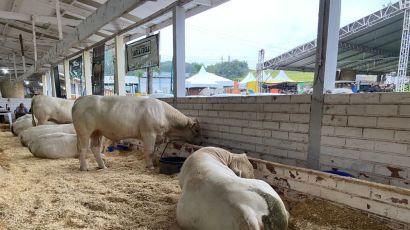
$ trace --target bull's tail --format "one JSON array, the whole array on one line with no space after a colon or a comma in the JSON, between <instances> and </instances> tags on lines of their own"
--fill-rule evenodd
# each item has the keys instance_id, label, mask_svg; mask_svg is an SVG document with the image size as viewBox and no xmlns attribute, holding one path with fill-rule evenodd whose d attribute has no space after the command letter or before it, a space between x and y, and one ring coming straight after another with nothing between
<instances>
[{"instance_id":1,"label":"bull's tail","mask_svg":"<svg viewBox=\"0 0 410 230\"><path fill-rule=\"evenodd\" d=\"M33 97L31 102L31 106L32 118L32 125L35 126L36 126L35 118L34 111L34 105L33 107L34 103L34 97Z\"/></svg>"},{"instance_id":2,"label":"bull's tail","mask_svg":"<svg viewBox=\"0 0 410 230\"><path fill-rule=\"evenodd\" d=\"M281 230L286 230L288 227L289 215L286 209L282 204L280 200L277 199L270 194L264 192L258 189L255 189L254 192L255 192L265 199L268 209L268 214L262 216L263 229L268 230L272 230L276 229Z\"/></svg>"}]
</instances>

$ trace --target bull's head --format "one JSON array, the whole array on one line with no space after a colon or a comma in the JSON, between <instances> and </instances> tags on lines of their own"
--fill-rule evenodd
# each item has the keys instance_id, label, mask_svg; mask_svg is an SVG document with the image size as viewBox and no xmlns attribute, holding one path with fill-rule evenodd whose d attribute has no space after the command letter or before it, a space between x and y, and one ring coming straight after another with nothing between
<instances>
[{"instance_id":1,"label":"bull's head","mask_svg":"<svg viewBox=\"0 0 410 230\"><path fill-rule=\"evenodd\" d=\"M190 118L186 126L182 128L170 130L168 134L167 135L171 141L185 141L196 145L200 145L201 143L201 136L200 127L199 123L197 119L192 119Z\"/></svg>"},{"instance_id":2,"label":"bull's head","mask_svg":"<svg viewBox=\"0 0 410 230\"><path fill-rule=\"evenodd\" d=\"M232 154L232 160L228 166L237 176L244 178L254 178L254 172L253 167L249 160L248 159L246 154L244 153L242 154Z\"/></svg>"}]
</instances>

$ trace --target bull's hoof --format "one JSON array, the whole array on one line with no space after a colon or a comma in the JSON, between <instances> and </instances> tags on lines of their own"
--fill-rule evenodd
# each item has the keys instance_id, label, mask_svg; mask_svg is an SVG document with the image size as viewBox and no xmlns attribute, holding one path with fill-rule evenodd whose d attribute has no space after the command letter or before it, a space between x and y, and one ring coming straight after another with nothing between
<instances>
[{"instance_id":1,"label":"bull's hoof","mask_svg":"<svg viewBox=\"0 0 410 230\"><path fill-rule=\"evenodd\" d=\"M89 170L85 167L80 167L80 171L87 171Z\"/></svg>"},{"instance_id":2,"label":"bull's hoof","mask_svg":"<svg viewBox=\"0 0 410 230\"><path fill-rule=\"evenodd\" d=\"M105 166L101 167L98 167L98 170L103 170L108 168Z\"/></svg>"}]
</instances>

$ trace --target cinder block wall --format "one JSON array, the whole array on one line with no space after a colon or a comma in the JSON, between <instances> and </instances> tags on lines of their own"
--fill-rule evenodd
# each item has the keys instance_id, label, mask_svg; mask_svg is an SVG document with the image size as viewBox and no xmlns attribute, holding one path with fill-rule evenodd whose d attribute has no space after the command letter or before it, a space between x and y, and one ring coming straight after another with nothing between
<instances>
[{"instance_id":1,"label":"cinder block wall","mask_svg":"<svg viewBox=\"0 0 410 230\"><path fill-rule=\"evenodd\" d=\"M385 93L383 94L357 94L348 96L344 95L326 95L325 100L324 112L322 132L321 161L322 169L338 168L338 169L350 172L359 178L402 187L410 188L410 93Z\"/></svg>"},{"instance_id":2,"label":"cinder block wall","mask_svg":"<svg viewBox=\"0 0 410 230\"><path fill-rule=\"evenodd\" d=\"M332 95L325 95L324 113L322 123L321 170L339 169L348 172L359 178L372 181L403 187L410 188L410 93L391 93L377 94ZM234 97L182 98L177 100L176 108L189 116L198 118L203 128L204 145L215 146L220 146L238 153L246 152L252 157L295 166L306 167L311 95L293 95L289 96ZM173 105L173 99L164 100Z\"/></svg>"},{"instance_id":3,"label":"cinder block wall","mask_svg":"<svg viewBox=\"0 0 410 230\"><path fill-rule=\"evenodd\" d=\"M296 96L225 97L193 98L179 98L175 107L188 116L198 118L201 124L204 141L204 145L224 147L238 153L245 152L249 155L256 158L298 166L305 167L306 165L308 142L308 129L311 95L294 95ZM172 99L164 99L172 105L173 105Z\"/></svg>"}]
</instances>

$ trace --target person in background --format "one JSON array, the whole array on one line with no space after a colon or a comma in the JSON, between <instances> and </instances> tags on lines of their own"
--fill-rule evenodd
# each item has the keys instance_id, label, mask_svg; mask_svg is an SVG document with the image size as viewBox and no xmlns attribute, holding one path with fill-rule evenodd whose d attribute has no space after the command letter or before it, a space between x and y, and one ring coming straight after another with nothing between
<instances>
[{"instance_id":1,"label":"person in background","mask_svg":"<svg viewBox=\"0 0 410 230\"><path fill-rule=\"evenodd\" d=\"M28 111L26 107L25 107L23 103L20 103L20 104L16 109L14 112L16 119L22 116L23 116L28 113Z\"/></svg>"}]
</instances>

